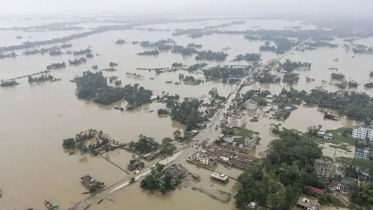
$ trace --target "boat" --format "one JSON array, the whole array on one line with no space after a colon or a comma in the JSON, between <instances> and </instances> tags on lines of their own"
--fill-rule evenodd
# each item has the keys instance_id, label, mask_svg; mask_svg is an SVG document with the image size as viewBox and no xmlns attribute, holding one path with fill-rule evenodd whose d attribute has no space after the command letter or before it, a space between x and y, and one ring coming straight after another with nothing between
<instances>
[{"instance_id":1,"label":"boat","mask_svg":"<svg viewBox=\"0 0 373 210\"><path fill-rule=\"evenodd\" d=\"M340 59L338 58L334 59L334 61L336 62Z\"/></svg>"},{"instance_id":2,"label":"boat","mask_svg":"<svg viewBox=\"0 0 373 210\"><path fill-rule=\"evenodd\" d=\"M154 111L154 110L150 110L149 113L155 112Z\"/></svg>"},{"instance_id":3,"label":"boat","mask_svg":"<svg viewBox=\"0 0 373 210\"><path fill-rule=\"evenodd\" d=\"M52 210L56 208L58 208L58 204L57 203L53 203L53 204L50 202L46 200L45 201L45 207L46 205L47 209Z\"/></svg>"},{"instance_id":4,"label":"boat","mask_svg":"<svg viewBox=\"0 0 373 210\"><path fill-rule=\"evenodd\" d=\"M23 37L19 35L15 37L18 39L22 39Z\"/></svg>"}]
</instances>

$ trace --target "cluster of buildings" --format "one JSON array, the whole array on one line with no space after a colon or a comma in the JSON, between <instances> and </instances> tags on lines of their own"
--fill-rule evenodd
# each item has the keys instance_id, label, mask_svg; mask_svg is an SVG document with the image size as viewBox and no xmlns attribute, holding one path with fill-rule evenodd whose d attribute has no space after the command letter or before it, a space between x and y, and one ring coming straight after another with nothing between
<instances>
[{"instance_id":1,"label":"cluster of buildings","mask_svg":"<svg viewBox=\"0 0 373 210\"><path fill-rule=\"evenodd\" d=\"M362 140L367 140L367 138L370 142L373 138L373 128L369 127L370 126L366 126L363 124L359 126L355 126L352 130L352 134L350 135L354 138Z\"/></svg>"},{"instance_id":2,"label":"cluster of buildings","mask_svg":"<svg viewBox=\"0 0 373 210\"><path fill-rule=\"evenodd\" d=\"M254 163L256 159L252 157L246 156L247 150L243 150L243 149L238 147L230 146L225 149L214 147L210 145L206 149L205 153L216 158L218 162L242 169L247 169L250 165Z\"/></svg>"},{"instance_id":3,"label":"cluster of buildings","mask_svg":"<svg viewBox=\"0 0 373 210\"><path fill-rule=\"evenodd\" d=\"M370 148L358 148L358 146L355 150L355 157L360 158L366 159L369 160L373 160L373 150Z\"/></svg>"},{"instance_id":4,"label":"cluster of buildings","mask_svg":"<svg viewBox=\"0 0 373 210\"><path fill-rule=\"evenodd\" d=\"M274 114L273 115L275 118L280 119L285 119L289 116L292 111L292 108L290 107L285 107L282 109L280 108L276 110Z\"/></svg>"},{"instance_id":5,"label":"cluster of buildings","mask_svg":"<svg viewBox=\"0 0 373 210\"><path fill-rule=\"evenodd\" d=\"M245 105L246 109L251 110L256 110L257 108L257 102L251 99L246 100L244 103L244 107Z\"/></svg>"},{"instance_id":6,"label":"cluster of buildings","mask_svg":"<svg viewBox=\"0 0 373 210\"><path fill-rule=\"evenodd\" d=\"M176 186L177 185L179 180L183 178L185 176L185 172L181 170L174 164L172 164L172 165L168 167L163 170L157 175L159 180L163 183L166 176L166 175L170 175L172 177L171 181L171 185L174 186Z\"/></svg>"},{"instance_id":7,"label":"cluster of buildings","mask_svg":"<svg viewBox=\"0 0 373 210\"><path fill-rule=\"evenodd\" d=\"M317 133L317 137L322 138L329 140L332 140L333 136L333 134L324 132L325 131L318 131Z\"/></svg>"},{"instance_id":8,"label":"cluster of buildings","mask_svg":"<svg viewBox=\"0 0 373 210\"><path fill-rule=\"evenodd\" d=\"M317 175L329 178L333 178L336 176L336 172L337 168L332 162L323 160L321 159L316 159L314 165L315 170Z\"/></svg>"}]
</instances>

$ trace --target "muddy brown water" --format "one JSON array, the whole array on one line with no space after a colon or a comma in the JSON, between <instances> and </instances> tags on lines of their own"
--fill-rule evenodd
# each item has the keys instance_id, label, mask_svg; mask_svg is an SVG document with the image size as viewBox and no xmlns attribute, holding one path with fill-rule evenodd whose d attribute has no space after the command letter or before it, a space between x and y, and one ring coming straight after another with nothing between
<instances>
[{"instance_id":1,"label":"muddy brown water","mask_svg":"<svg viewBox=\"0 0 373 210\"><path fill-rule=\"evenodd\" d=\"M51 83L47 82L41 85L29 85L26 78L19 80L20 85L8 88L0 88L0 132L1 136L0 159L0 185L3 195L0 201L0 209L24 209L31 207L42 210L44 200L57 201L63 210L88 196L81 194L87 190L78 182L80 177L87 174L110 185L129 176L102 158L85 155L69 155L62 150L62 139L72 137L80 131L91 128L102 130L116 140L122 142L135 141L140 134L154 137L159 143L165 137L172 137L172 133L177 129L183 130L184 126L172 121L169 117L163 118L157 117L156 110L165 107L165 104L153 103L130 112L121 112L113 109L114 106L126 104L120 102L107 106L97 105L91 102L77 99L75 95L75 85L68 80L97 64L101 68L107 68L110 61L119 63L117 72L104 72L106 76L117 75L123 84L138 83L160 95L163 91L183 97L201 97L215 86L222 95L228 95L236 87L218 82L206 82L198 86L165 84L168 80L177 81L179 72L156 75L155 72L140 71L135 68L170 67L173 62L181 62L187 65L197 63L193 57L166 52L156 56L137 56L136 53L147 50L136 45L128 44L117 46L113 42L120 38L130 41L154 41L170 38L184 46L190 43L203 44L203 49L217 51L229 46L233 49L227 51L229 55L226 62L207 62L212 66L220 64L237 64L230 62L237 54L257 52L259 47L264 42L252 42L243 39L243 35L212 35L193 40L185 36L172 37L171 32L154 32L129 30L103 33L72 41L73 46L72 50L78 50L90 46L94 53L100 54L83 65L52 71L53 77L62 78L63 81ZM98 206L92 206L91 209L122 209L128 207L139 209L176 209L202 208L206 209L233 209L233 203L222 204L202 194L193 191L189 188L177 190L165 196L151 195L141 192L137 184L112 195L115 203L105 201ZM323 49L307 52L296 52L288 57L297 60L312 62L312 69L308 72L301 72L301 81L295 88L309 90L318 85L322 79L328 79L331 72L327 69L332 65L338 67L342 73L360 82L366 80L373 62L369 55L359 55L353 58L342 49ZM322 113L315 108L299 107L284 123L262 117L257 123L250 123L248 117L246 128L259 132L262 140L252 154L256 156L266 150L268 143L275 137L270 134L269 129L271 123L282 123L284 127L305 131L309 126L322 124L326 130L354 124L347 121L326 121L322 119ZM46 65L74 59L72 55L51 56L47 55L32 55L0 60L0 78L5 79L30 74L44 70ZM110 160L123 167L127 165L131 155L121 151L109 155ZM275 94L281 92L281 85L255 86L270 90ZM71 32L44 35L41 33L37 35L40 40L66 35ZM127 72L140 74L145 77L140 80L125 76ZM263 62L276 57L273 53L263 52ZM316 79L315 84L304 84L306 74ZM14 34L10 34L5 40L14 41ZM186 29L192 25L197 26L202 23L187 23ZM190 74L201 79L203 74ZM332 62L335 57L339 57L339 63ZM255 20L251 27L258 24ZM248 64L246 61L238 64ZM156 112L149 113L152 109ZM202 186L208 187L209 183Z\"/></svg>"}]
</instances>

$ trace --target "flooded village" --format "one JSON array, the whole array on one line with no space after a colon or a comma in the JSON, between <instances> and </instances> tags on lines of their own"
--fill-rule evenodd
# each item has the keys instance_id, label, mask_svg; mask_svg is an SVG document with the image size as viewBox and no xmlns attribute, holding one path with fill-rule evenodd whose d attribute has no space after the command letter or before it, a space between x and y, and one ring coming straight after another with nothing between
<instances>
[{"instance_id":1,"label":"flooded village","mask_svg":"<svg viewBox=\"0 0 373 210\"><path fill-rule=\"evenodd\" d=\"M83 17L65 25L66 20L57 18L41 24L37 19L21 19L10 24L8 19L0 19L0 97L1 138L0 157L0 209L52 209L87 210L135 208L146 209L221 209L368 209L372 204L371 185L372 161L372 91L370 87L373 62L372 56L373 36L368 26L355 25L355 31L341 31L340 24L350 26L359 21L353 19L344 23L333 19L324 24L318 21L297 19L290 20L251 18L170 18L134 19L123 17L104 19Z\"/></svg>"}]
</instances>

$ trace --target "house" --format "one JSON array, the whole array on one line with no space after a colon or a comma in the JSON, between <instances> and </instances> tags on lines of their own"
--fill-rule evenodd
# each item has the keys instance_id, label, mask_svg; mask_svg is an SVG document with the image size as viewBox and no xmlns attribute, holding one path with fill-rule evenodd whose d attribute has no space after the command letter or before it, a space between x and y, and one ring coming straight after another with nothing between
<instances>
[{"instance_id":1,"label":"house","mask_svg":"<svg viewBox=\"0 0 373 210\"><path fill-rule=\"evenodd\" d=\"M234 159L230 159L228 163L233 166L240 169L248 169L250 165L251 164L245 163Z\"/></svg>"},{"instance_id":2,"label":"house","mask_svg":"<svg viewBox=\"0 0 373 210\"><path fill-rule=\"evenodd\" d=\"M176 186L178 184L178 180L182 178L185 174L182 170L178 169L176 165L174 164L172 164L172 165L162 171L157 175L159 180L159 181L164 182L166 175L170 175L172 177L171 181L171 185L174 186Z\"/></svg>"},{"instance_id":3,"label":"house","mask_svg":"<svg viewBox=\"0 0 373 210\"><path fill-rule=\"evenodd\" d=\"M228 143L233 143L234 139L234 137L223 137L223 140Z\"/></svg>"},{"instance_id":4,"label":"house","mask_svg":"<svg viewBox=\"0 0 373 210\"><path fill-rule=\"evenodd\" d=\"M372 160L373 158L373 151L371 149L365 148L356 148L355 151L355 157L360 158L366 159L368 160Z\"/></svg>"},{"instance_id":5,"label":"house","mask_svg":"<svg viewBox=\"0 0 373 210\"><path fill-rule=\"evenodd\" d=\"M300 197L297 202L297 206L303 209L310 210L319 210L319 204L316 202L315 202L303 197Z\"/></svg>"},{"instance_id":6,"label":"house","mask_svg":"<svg viewBox=\"0 0 373 210\"><path fill-rule=\"evenodd\" d=\"M99 183L89 175L84 175L86 176L81 177L81 182L85 187L90 188L97 185Z\"/></svg>"},{"instance_id":7,"label":"house","mask_svg":"<svg viewBox=\"0 0 373 210\"><path fill-rule=\"evenodd\" d=\"M218 173L219 172L213 172L210 176L211 179L219 181L225 183L229 181L229 177L227 175Z\"/></svg>"},{"instance_id":8,"label":"house","mask_svg":"<svg viewBox=\"0 0 373 210\"><path fill-rule=\"evenodd\" d=\"M317 175L322 176L334 178L336 173L336 166L329 161L325 161L321 159L316 159L314 165L315 170Z\"/></svg>"},{"instance_id":9,"label":"house","mask_svg":"<svg viewBox=\"0 0 373 210\"><path fill-rule=\"evenodd\" d=\"M226 148L227 150L240 153L247 154L248 150L247 150L243 148L231 145L227 145Z\"/></svg>"},{"instance_id":10,"label":"house","mask_svg":"<svg viewBox=\"0 0 373 210\"><path fill-rule=\"evenodd\" d=\"M257 108L257 102L253 100L249 99L244 102L245 107L249 110L256 110Z\"/></svg>"},{"instance_id":11,"label":"house","mask_svg":"<svg viewBox=\"0 0 373 210\"><path fill-rule=\"evenodd\" d=\"M221 156L229 158L229 159L232 158L235 154L234 152L225 150L220 148L214 147L210 145L206 147L206 153L211 154L209 155Z\"/></svg>"},{"instance_id":12,"label":"house","mask_svg":"<svg viewBox=\"0 0 373 210\"><path fill-rule=\"evenodd\" d=\"M147 159L145 160L150 161L154 159L158 156L159 152L159 151L155 152L152 152L145 155L144 154L144 159Z\"/></svg>"},{"instance_id":13,"label":"house","mask_svg":"<svg viewBox=\"0 0 373 210\"><path fill-rule=\"evenodd\" d=\"M318 131L317 133L317 137L322 138L324 138L325 134L325 132L323 131Z\"/></svg>"},{"instance_id":14,"label":"house","mask_svg":"<svg viewBox=\"0 0 373 210\"><path fill-rule=\"evenodd\" d=\"M324 139L331 140L332 140L333 136L334 135L330 133L326 133L324 136Z\"/></svg>"}]
</instances>

